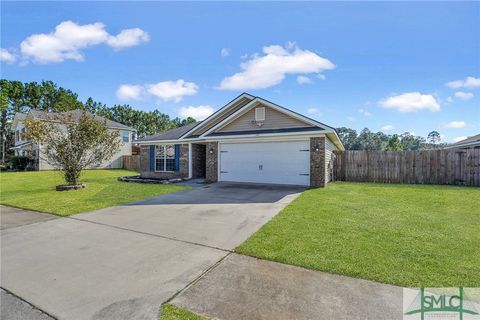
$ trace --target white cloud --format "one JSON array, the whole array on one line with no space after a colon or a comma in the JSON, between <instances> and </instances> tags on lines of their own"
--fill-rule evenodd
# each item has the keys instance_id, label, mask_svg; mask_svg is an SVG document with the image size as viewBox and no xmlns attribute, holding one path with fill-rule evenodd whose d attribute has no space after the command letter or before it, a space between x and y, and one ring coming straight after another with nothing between
<instances>
[{"instance_id":1,"label":"white cloud","mask_svg":"<svg viewBox=\"0 0 480 320\"><path fill-rule=\"evenodd\" d=\"M49 33L33 34L21 42L20 49L24 59L28 60L32 60L37 63L55 63L62 62L66 60L83 61L84 57L82 50L92 46L104 43L116 49L123 48L136 45L142 42L148 41L149 37L147 33L138 28L122 30L117 36L110 35L105 29L105 25L99 22L91 24L81 25L71 21L64 21L55 27L55 30Z\"/></svg>"},{"instance_id":2,"label":"white cloud","mask_svg":"<svg viewBox=\"0 0 480 320\"><path fill-rule=\"evenodd\" d=\"M394 126L392 125L386 125L382 127L381 130L384 131L389 131L394 129Z\"/></svg>"},{"instance_id":3,"label":"white cloud","mask_svg":"<svg viewBox=\"0 0 480 320\"><path fill-rule=\"evenodd\" d=\"M464 140L468 138L467 136L461 136L459 137L453 138L454 143L455 142L458 142L462 140Z\"/></svg>"},{"instance_id":4,"label":"white cloud","mask_svg":"<svg viewBox=\"0 0 480 320\"><path fill-rule=\"evenodd\" d=\"M373 114L363 109L360 109L357 111L365 116L370 116Z\"/></svg>"},{"instance_id":5,"label":"white cloud","mask_svg":"<svg viewBox=\"0 0 480 320\"><path fill-rule=\"evenodd\" d=\"M144 90L143 86L139 85L122 84L119 88L118 88L116 93L117 97L121 100L141 100L144 94Z\"/></svg>"},{"instance_id":6,"label":"white cloud","mask_svg":"<svg viewBox=\"0 0 480 320\"><path fill-rule=\"evenodd\" d=\"M446 100L448 100L446 101L450 103L453 102L453 98L450 96L449 97L448 96Z\"/></svg>"},{"instance_id":7,"label":"white cloud","mask_svg":"<svg viewBox=\"0 0 480 320\"><path fill-rule=\"evenodd\" d=\"M0 48L0 61L2 61L8 63L12 63L16 61L16 56L12 53L7 50L8 49Z\"/></svg>"},{"instance_id":8,"label":"white cloud","mask_svg":"<svg viewBox=\"0 0 480 320\"><path fill-rule=\"evenodd\" d=\"M472 99L474 96L474 94L469 92L465 92L460 91L456 92L455 92L454 96L459 99L465 101Z\"/></svg>"},{"instance_id":9,"label":"white cloud","mask_svg":"<svg viewBox=\"0 0 480 320\"><path fill-rule=\"evenodd\" d=\"M179 113L179 117L184 118L192 117L198 121L204 120L206 118L212 114L213 114L214 110L211 106L207 105L201 105L199 106L189 106L180 108Z\"/></svg>"},{"instance_id":10,"label":"white cloud","mask_svg":"<svg viewBox=\"0 0 480 320\"><path fill-rule=\"evenodd\" d=\"M318 78L321 80L326 80L326 76L322 74L318 74L317 77Z\"/></svg>"},{"instance_id":11,"label":"white cloud","mask_svg":"<svg viewBox=\"0 0 480 320\"><path fill-rule=\"evenodd\" d=\"M143 30L138 28L133 28L131 29L127 29L123 30L116 36L109 36L109 37L106 43L110 46L115 49L120 49L138 45L144 42L149 42L150 38L149 34Z\"/></svg>"},{"instance_id":12,"label":"white cloud","mask_svg":"<svg viewBox=\"0 0 480 320\"><path fill-rule=\"evenodd\" d=\"M264 46L263 51L264 55L253 55L250 60L241 63L241 71L223 79L218 89L229 90L258 89L270 87L281 83L288 74L299 74L320 73L321 71L334 69L335 65L330 61L308 50L302 50L293 44L289 44L285 47L277 45Z\"/></svg>"},{"instance_id":13,"label":"white cloud","mask_svg":"<svg viewBox=\"0 0 480 320\"><path fill-rule=\"evenodd\" d=\"M313 107L307 109L307 114L311 115L320 116L322 115L321 111L317 108Z\"/></svg>"},{"instance_id":14,"label":"white cloud","mask_svg":"<svg viewBox=\"0 0 480 320\"><path fill-rule=\"evenodd\" d=\"M169 101L174 100L176 103L182 100L184 96L190 96L195 95L198 91L198 87L195 83L191 82L187 82L181 79L174 81L166 81L160 82L153 84L146 85L147 92L152 95L156 96L165 101Z\"/></svg>"},{"instance_id":15,"label":"white cloud","mask_svg":"<svg viewBox=\"0 0 480 320\"><path fill-rule=\"evenodd\" d=\"M448 128L462 128L466 127L466 123L463 121L452 121L448 123L443 127Z\"/></svg>"},{"instance_id":16,"label":"white cloud","mask_svg":"<svg viewBox=\"0 0 480 320\"><path fill-rule=\"evenodd\" d=\"M477 78L470 76L462 80L457 80L446 83L447 86L453 89L463 88L467 88L471 89L480 87L480 78Z\"/></svg>"},{"instance_id":17,"label":"white cloud","mask_svg":"<svg viewBox=\"0 0 480 320\"><path fill-rule=\"evenodd\" d=\"M147 95L152 95L157 97L164 101L172 101L179 102L186 96L190 96L195 95L198 91L198 86L192 82L187 82L182 79L174 81L165 81L152 84L138 85L140 84L124 84L119 87L116 92L117 96L120 100L139 100L143 98Z\"/></svg>"},{"instance_id":18,"label":"white cloud","mask_svg":"<svg viewBox=\"0 0 480 320\"><path fill-rule=\"evenodd\" d=\"M221 55L222 57L226 57L230 55L230 49L226 48L222 48L221 51Z\"/></svg>"},{"instance_id":19,"label":"white cloud","mask_svg":"<svg viewBox=\"0 0 480 320\"><path fill-rule=\"evenodd\" d=\"M312 82L310 78L306 76L302 75L299 75L297 78L297 82L302 85L305 84L310 84Z\"/></svg>"},{"instance_id":20,"label":"white cloud","mask_svg":"<svg viewBox=\"0 0 480 320\"><path fill-rule=\"evenodd\" d=\"M422 94L419 92L408 92L400 95L394 96L389 97L379 101L379 105L386 108L392 108L398 111L403 112L414 112L425 109L428 109L432 111L440 111L440 106L434 96L429 94Z\"/></svg>"}]
</instances>

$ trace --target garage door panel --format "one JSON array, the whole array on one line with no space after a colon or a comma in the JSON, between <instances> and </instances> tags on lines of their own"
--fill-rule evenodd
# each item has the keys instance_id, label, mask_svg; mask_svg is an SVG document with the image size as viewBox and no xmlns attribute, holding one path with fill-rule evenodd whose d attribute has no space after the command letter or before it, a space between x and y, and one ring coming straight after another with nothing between
<instances>
[{"instance_id":1,"label":"garage door panel","mask_svg":"<svg viewBox=\"0 0 480 320\"><path fill-rule=\"evenodd\" d=\"M220 144L220 181L229 181L250 182L267 183L288 184L309 185L309 164L310 158L309 151L309 141L290 141L288 142L235 143Z\"/></svg>"}]
</instances>

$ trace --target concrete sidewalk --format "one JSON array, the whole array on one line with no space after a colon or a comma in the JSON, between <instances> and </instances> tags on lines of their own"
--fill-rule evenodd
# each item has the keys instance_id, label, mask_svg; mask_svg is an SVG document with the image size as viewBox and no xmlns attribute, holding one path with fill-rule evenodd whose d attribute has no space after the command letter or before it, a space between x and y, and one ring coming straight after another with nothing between
<instances>
[{"instance_id":1,"label":"concrete sidewalk","mask_svg":"<svg viewBox=\"0 0 480 320\"><path fill-rule=\"evenodd\" d=\"M0 229L2 230L35 223L46 221L58 218L58 217L51 214L48 214L21 209L0 205Z\"/></svg>"},{"instance_id":2,"label":"concrete sidewalk","mask_svg":"<svg viewBox=\"0 0 480 320\"><path fill-rule=\"evenodd\" d=\"M271 320L286 319L360 319L391 320L402 319L402 288L370 281L309 270L302 268L254 258L236 254L229 254L220 264L175 298L172 303L178 306L199 314L212 318L229 320L256 319Z\"/></svg>"}]
</instances>

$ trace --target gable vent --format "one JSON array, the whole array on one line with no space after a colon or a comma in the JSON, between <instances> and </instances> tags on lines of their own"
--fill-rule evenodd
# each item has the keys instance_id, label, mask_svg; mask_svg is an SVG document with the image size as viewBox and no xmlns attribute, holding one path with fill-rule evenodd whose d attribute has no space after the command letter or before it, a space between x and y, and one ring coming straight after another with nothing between
<instances>
[{"instance_id":1,"label":"gable vent","mask_svg":"<svg viewBox=\"0 0 480 320\"><path fill-rule=\"evenodd\" d=\"M259 107L255 109L255 121L264 121L265 119L265 107Z\"/></svg>"}]
</instances>

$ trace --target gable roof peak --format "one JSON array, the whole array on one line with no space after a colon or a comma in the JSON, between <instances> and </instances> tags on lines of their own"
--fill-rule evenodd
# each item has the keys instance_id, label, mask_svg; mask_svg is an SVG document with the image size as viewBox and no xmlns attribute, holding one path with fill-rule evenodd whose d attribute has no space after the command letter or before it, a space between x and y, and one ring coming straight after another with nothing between
<instances>
[{"instance_id":1,"label":"gable roof peak","mask_svg":"<svg viewBox=\"0 0 480 320\"><path fill-rule=\"evenodd\" d=\"M215 120L218 116L225 115L226 112L236 103L240 101L245 98L249 100L249 102L253 101L256 97L246 92L243 92L227 103L220 108L197 125L192 128L180 137L180 139L187 137L191 134L200 129L206 125L208 125L210 122Z\"/></svg>"}]
</instances>

